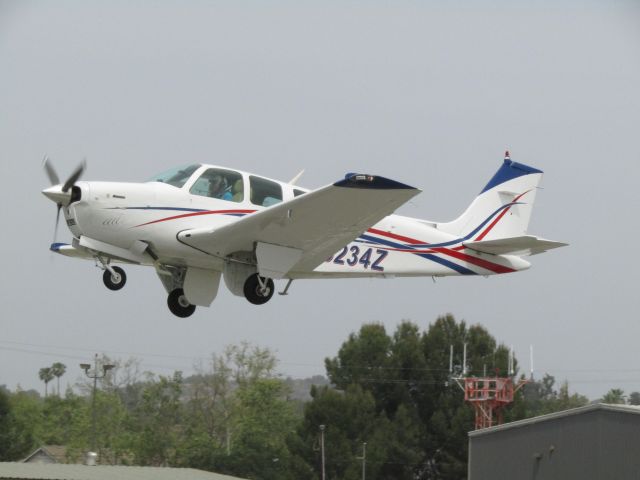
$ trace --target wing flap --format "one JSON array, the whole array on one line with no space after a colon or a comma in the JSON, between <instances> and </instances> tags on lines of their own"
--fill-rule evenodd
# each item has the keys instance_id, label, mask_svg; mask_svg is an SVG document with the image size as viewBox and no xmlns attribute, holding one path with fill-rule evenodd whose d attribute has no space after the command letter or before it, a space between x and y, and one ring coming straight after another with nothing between
<instances>
[{"instance_id":1,"label":"wing flap","mask_svg":"<svg viewBox=\"0 0 640 480\"><path fill-rule=\"evenodd\" d=\"M522 256L535 255L556 248L567 246L567 243L548 240L529 235L484 241L474 241L462 242L465 247L481 252L497 255L501 255L508 254Z\"/></svg>"},{"instance_id":2,"label":"wing flap","mask_svg":"<svg viewBox=\"0 0 640 480\"><path fill-rule=\"evenodd\" d=\"M263 265L264 270L274 270L281 277L289 271L311 271L328 257L417 194L421 190L381 177L362 175L352 175L346 179L313 191L247 216L216 230L208 228L187 230L178 234L178 239L183 243L210 254L222 257L241 251L253 251L256 244L262 243L301 251L300 258L292 265L293 254L283 255L288 261L281 261L279 265Z\"/></svg>"}]
</instances>

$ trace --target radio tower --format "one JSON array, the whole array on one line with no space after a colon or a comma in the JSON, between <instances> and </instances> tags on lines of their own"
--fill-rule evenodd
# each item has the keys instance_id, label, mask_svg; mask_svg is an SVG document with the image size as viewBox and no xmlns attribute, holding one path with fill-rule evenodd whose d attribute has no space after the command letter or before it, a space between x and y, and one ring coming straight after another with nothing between
<instances>
[{"instance_id":1,"label":"radio tower","mask_svg":"<svg viewBox=\"0 0 640 480\"><path fill-rule=\"evenodd\" d=\"M503 424L503 409L514 401L514 394L529 381L521 380L514 384L514 371L513 348L509 354L508 376L504 377L495 376L467 377L466 344L464 344L462 377L453 378L463 391L465 401L474 407L475 415L475 430ZM453 346L451 346L450 355L450 372L452 373Z\"/></svg>"}]
</instances>

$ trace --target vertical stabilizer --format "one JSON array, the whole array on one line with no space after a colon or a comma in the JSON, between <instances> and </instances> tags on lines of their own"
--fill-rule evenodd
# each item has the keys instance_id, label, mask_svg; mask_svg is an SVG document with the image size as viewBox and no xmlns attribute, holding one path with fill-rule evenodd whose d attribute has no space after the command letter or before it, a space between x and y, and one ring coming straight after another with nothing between
<instances>
[{"instance_id":1,"label":"vertical stabilizer","mask_svg":"<svg viewBox=\"0 0 640 480\"><path fill-rule=\"evenodd\" d=\"M537 187L542 177L543 172L532 167L514 162L509 158L509 152L506 152L504 162L499 169L476 198L461 216L451 222L438 224L438 229L472 241L489 240L521 236L526 234L535 198Z\"/></svg>"}]
</instances>

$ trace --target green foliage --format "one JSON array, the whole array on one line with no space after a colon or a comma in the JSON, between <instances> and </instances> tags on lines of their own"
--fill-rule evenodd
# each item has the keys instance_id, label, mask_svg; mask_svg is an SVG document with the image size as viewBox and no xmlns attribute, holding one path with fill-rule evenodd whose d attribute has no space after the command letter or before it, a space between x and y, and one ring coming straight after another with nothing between
<instances>
[{"instance_id":1,"label":"green foliage","mask_svg":"<svg viewBox=\"0 0 640 480\"><path fill-rule=\"evenodd\" d=\"M182 392L183 381L180 372L176 372L172 377L159 376L158 381L149 382L142 394L142 401L134 411L131 420L132 431L138 432L133 439L132 450L137 464L143 465L164 466L173 465L177 463L176 453L181 433L181 425L182 407L180 399Z\"/></svg>"},{"instance_id":2,"label":"green foliage","mask_svg":"<svg viewBox=\"0 0 640 480\"><path fill-rule=\"evenodd\" d=\"M484 327L456 321L452 314L440 317L424 331L411 322L402 321L391 335L382 324L366 324L346 339L335 357L324 360L331 386L311 387L311 400L301 406L301 400L290 400L290 384L275 376L276 359L271 351L244 343L227 348L187 380L178 371L171 376L140 375L137 360L120 361L103 356L98 363L116 365L100 382L92 403L93 382L83 378L78 395L69 388L64 397L53 395L42 398L36 393L0 391L0 460L19 460L42 444L65 444L72 460L78 458L92 446L94 407L96 446L102 463L193 467L251 479L273 480L320 479L322 437L324 441L326 475L330 479L358 480L362 477L363 449L366 442L366 477L370 479L457 479L466 477L468 433L474 426L474 414L449 372L450 346L453 346L453 377L463 373L463 344L467 345L467 374L474 376L507 375L509 350L497 342ZM570 392L567 381L556 387L555 378L546 374L541 380L529 383L517 393L513 406L505 412L507 421L558 411L587 404L586 397ZM64 374L65 365L57 363L38 372L45 385ZM611 403L625 403L624 391L614 388L602 399ZM629 396L629 402L640 403L640 392Z\"/></svg>"},{"instance_id":3,"label":"green foliage","mask_svg":"<svg viewBox=\"0 0 640 480\"><path fill-rule=\"evenodd\" d=\"M625 404L624 391L620 389L615 388L608 391L601 400L602 403L613 404Z\"/></svg>"},{"instance_id":4,"label":"green foliage","mask_svg":"<svg viewBox=\"0 0 640 480\"><path fill-rule=\"evenodd\" d=\"M531 382L526 385L523 390L523 396L518 398L516 404L516 408L523 411L522 416L515 418L508 418L508 420L535 416L561 411L586 405L589 403L588 398L577 393L569 394L569 385L567 381L563 382L558 391L554 390L555 384L555 378L546 373L540 381Z\"/></svg>"},{"instance_id":5,"label":"green foliage","mask_svg":"<svg viewBox=\"0 0 640 480\"><path fill-rule=\"evenodd\" d=\"M319 476L318 452L310 447L317 440L319 424L327 424L327 470L329 478L359 478L360 472L356 458L362 443L366 442L371 454L367 454L368 479L402 479L426 478L455 479L466 477L468 433L474 427L474 412L465 404L462 392L450 379L449 364L451 345L454 351L452 368L454 376L463 374L463 345L467 345L467 374L471 376L508 375L509 350L494 339L484 327L456 321L452 314L440 317L422 333L417 325L404 321L391 336L380 323L363 325L358 333L351 334L341 347L336 357L325 360L328 376L336 389L313 389L312 401L305 408L303 423L299 430L300 442L292 444L292 450ZM532 387L539 395L529 404L520 392L513 410L508 413L510 420L521 418L549 409L569 408L587 401L584 397L569 394L566 384L558 392L553 391L553 380L547 378Z\"/></svg>"},{"instance_id":6,"label":"green foliage","mask_svg":"<svg viewBox=\"0 0 640 480\"><path fill-rule=\"evenodd\" d=\"M22 459L35 448L38 443L38 439L42 430L41 403L38 394L34 395L30 392L19 391L9 396L2 392L4 400L2 407L2 422L0 436L0 456L3 461L17 461Z\"/></svg>"}]
</instances>

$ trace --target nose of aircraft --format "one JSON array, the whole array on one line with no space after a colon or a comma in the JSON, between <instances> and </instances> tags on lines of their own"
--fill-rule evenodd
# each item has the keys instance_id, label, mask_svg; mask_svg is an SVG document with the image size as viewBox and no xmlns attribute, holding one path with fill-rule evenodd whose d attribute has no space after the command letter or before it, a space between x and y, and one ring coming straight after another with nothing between
<instances>
[{"instance_id":1,"label":"nose of aircraft","mask_svg":"<svg viewBox=\"0 0 640 480\"><path fill-rule=\"evenodd\" d=\"M55 185L45 189L41 192L48 198L57 204L68 205L71 197L71 191L63 192L62 189L62 185Z\"/></svg>"}]
</instances>

